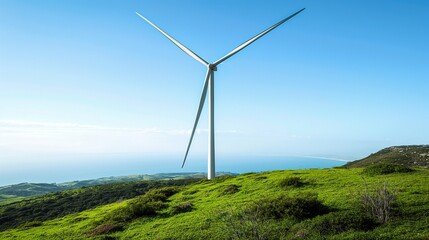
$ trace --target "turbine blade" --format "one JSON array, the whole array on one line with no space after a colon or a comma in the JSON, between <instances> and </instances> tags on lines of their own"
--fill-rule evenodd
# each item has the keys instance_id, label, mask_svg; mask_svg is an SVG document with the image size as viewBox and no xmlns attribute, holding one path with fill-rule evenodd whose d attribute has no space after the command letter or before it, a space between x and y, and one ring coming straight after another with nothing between
<instances>
[{"instance_id":1,"label":"turbine blade","mask_svg":"<svg viewBox=\"0 0 429 240\"><path fill-rule=\"evenodd\" d=\"M209 79L211 75L211 70L208 68L204 84L202 92L198 109L196 117L192 131L190 138L185 155L182 165L182 169L183 168L187 158L190 148L193 138L202 110L205 102L208 86Z\"/></svg>"},{"instance_id":2,"label":"turbine blade","mask_svg":"<svg viewBox=\"0 0 429 240\"><path fill-rule=\"evenodd\" d=\"M274 29L290 19L297 15L304 10L306 9L304 8L303 8L290 16L277 23L264 31L245 42L220 59L213 63L213 65L217 66L218 65L229 58L237 53L246 47L260 38Z\"/></svg>"},{"instance_id":3,"label":"turbine blade","mask_svg":"<svg viewBox=\"0 0 429 240\"><path fill-rule=\"evenodd\" d=\"M207 66L208 64L209 63L202 58L189 49L179 42L172 37L160 28L143 16L137 12L136 13L137 15L148 23L160 32L178 47L187 54L204 65Z\"/></svg>"}]
</instances>

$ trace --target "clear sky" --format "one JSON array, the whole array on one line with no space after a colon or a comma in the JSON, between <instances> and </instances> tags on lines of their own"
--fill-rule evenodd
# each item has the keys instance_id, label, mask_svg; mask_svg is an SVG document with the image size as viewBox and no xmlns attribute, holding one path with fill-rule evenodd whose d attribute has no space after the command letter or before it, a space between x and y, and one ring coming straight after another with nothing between
<instances>
[{"instance_id":1,"label":"clear sky","mask_svg":"<svg viewBox=\"0 0 429 240\"><path fill-rule=\"evenodd\" d=\"M318 156L357 159L386 146L429 143L429 0L378 0L346 1L342 0L310 1L229 0L209 1L184 0L128 1L85 0L65 1L1 0L0 5L0 162L4 171L20 156L27 165L38 165L36 156L54 154L168 154L182 159L197 108L206 69L199 63L185 54L135 14L137 10L209 62L215 61L249 38L303 7L308 9L219 66L215 81L216 128L217 132L216 146L218 154ZM190 157L207 152L207 113L205 109L200 120L199 131L190 152Z\"/></svg>"}]
</instances>

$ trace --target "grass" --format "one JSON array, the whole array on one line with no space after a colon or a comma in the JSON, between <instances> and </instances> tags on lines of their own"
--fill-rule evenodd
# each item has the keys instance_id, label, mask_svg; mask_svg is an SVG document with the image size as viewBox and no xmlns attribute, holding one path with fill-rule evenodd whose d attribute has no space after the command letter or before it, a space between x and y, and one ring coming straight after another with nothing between
<instances>
[{"instance_id":1,"label":"grass","mask_svg":"<svg viewBox=\"0 0 429 240\"><path fill-rule=\"evenodd\" d=\"M198 181L198 179L183 179L179 180L170 180L166 181L152 180L136 182L119 183L88 187L46 194L45 196L34 197L18 202L13 203L0 207L0 231L19 226L27 222L36 221L44 221L62 217L72 213L76 213L102 205L136 197L144 194L151 189L169 186L185 185L194 182ZM133 208L136 204L132 204Z\"/></svg>"},{"instance_id":2,"label":"grass","mask_svg":"<svg viewBox=\"0 0 429 240\"><path fill-rule=\"evenodd\" d=\"M0 232L0 239L145 239L229 239L233 236L226 230L227 226L222 220L222 213L229 209L233 212L242 212L241 206L251 206L256 203L270 204L269 200L282 199L289 205L301 196L312 196L330 211L296 218L284 213L275 218L263 218L254 222L259 228L265 238L298 239L305 237L309 239L429 239L429 169L417 169L411 173L400 173L370 176L362 174L363 168L348 169L292 170L245 174L234 177L224 177L211 181L203 180L183 187L176 193L160 200L164 205L156 210L156 214L138 217L120 224L109 221L109 217L114 212L132 205L136 198L106 205L44 222ZM370 189L375 188L380 181L386 182L397 190L397 199L401 214L395 217L385 224L373 224L356 208L359 200L356 196L365 186L362 176ZM287 178L298 176L311 184L300 187L283 187L278 183ZM299 201L295 206L301 206ZM158 199L154 194L153 199Z\"/></svg>"},{"instance_id":3,"label":"grass","mask_svg":"<svg viewBox=\"0 0 429 240\"><path fill-rule=\"evenodd\" d=\"M14 195L12 195L0 194L0 206L5 205L12 204L10 203L18 202L26 198L24 197L18 197Z\"/></svg>"}]
</instances>

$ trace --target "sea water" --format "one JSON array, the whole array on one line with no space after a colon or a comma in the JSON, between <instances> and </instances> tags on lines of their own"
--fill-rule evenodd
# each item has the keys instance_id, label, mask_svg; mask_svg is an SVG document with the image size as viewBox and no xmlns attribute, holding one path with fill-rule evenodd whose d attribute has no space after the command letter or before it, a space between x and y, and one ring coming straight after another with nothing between
<instances>
[{"instance_id":1,"label":"sea water","mask_svg":"<svg viewBox=\"0 0 429 240\"><path fill-rule=\"evenodd\" d=\"M51 183L58 183L70 181L92 179L103 177L133 175L131 174L138 174L173 173L180 172L207 172L207 158L205 155L201 156L191 156L187 161L184 168L180 168L183 160L181 155L174 156L115 154L101 156L99 155L64 155L52 156L52 155L14 159L7 161L1 161L0 172L0 186L24 182ZM296 169L329 168L343 165L347 162L343 160L315 157L289 156L238 156L218 155L216 158L216 171L237 173L256 172L276 170Z\"/></svg>"}]
</instances>

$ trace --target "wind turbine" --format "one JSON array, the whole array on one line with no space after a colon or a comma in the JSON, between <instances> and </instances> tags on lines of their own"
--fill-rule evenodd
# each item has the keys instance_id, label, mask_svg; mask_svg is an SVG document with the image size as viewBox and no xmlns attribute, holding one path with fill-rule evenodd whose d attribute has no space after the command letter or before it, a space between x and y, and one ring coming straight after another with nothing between
<instances>
[{"instance_id":1,"label":"wind turbine","mask_svg":"<svg viewBox=\"0 0 429 240\"><path fill-rule=\"evenodd\" d=\"M193 138L205 101L207 93L209 93L208 99L209 103L208 116L209 114L208 148L208 179L211 179L215 177L215 142L214 119L214 72L217 71L217 66L223 62L248 46L263 36L306 9L304 8L277 23L250 39L240 45L220 59L212 63L209 63L205 60L186 47L164 31L149 20L137 12L136 14L156 29L187 54L207 67L207 71L203 88L195 121L182 165L183 168L187 158Z\"/></svg>"}]
</instances>

